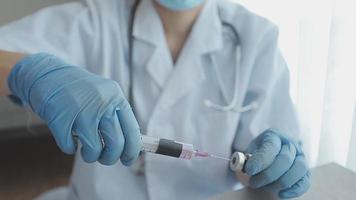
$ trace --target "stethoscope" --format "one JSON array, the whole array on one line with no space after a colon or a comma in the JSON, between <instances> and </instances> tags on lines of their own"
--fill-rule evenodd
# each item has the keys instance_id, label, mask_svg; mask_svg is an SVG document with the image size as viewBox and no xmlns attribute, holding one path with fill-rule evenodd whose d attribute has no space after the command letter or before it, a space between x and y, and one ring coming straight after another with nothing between
<instances>
[{"instance_id":1,"label":"stethoscope","mask_svg":"<svg viewBox=\"0 0 356 200\"><path fill-rule=\"evenodd\" d=\"M128 62L129 66L129 75L130 81L129 79L128 99L131 104L133 101L133 71L132 73L133 67L133 54L134 50L133 43L134 39L133 35L133 31L134 23L138 7L141 1L142 0L136 0L133 5L129 21L128 32L128 43L129 50L128 54L129 58ZM228 112L230 111L242 113L257 109L259 104L255 101L245 106L236 109L239 101L239 97L237 89L239 84L238 78L236 78L235 81L234 88L235 92L231 101L231 102L224 106L214 103L208 99L204 100L203 104L207 107L219 111L224 112ZM235 37L239 39L238 33L233 25L226 22L222 22L223 26L229 27L232 31ZM240 67L237 67L236 73L235 77L239 77L240 71ZM240 48L238 48L237 59L239 59L240 53ZM219 82L222 83L221 79L217 76Z\"/></svg>"}]
</instances>

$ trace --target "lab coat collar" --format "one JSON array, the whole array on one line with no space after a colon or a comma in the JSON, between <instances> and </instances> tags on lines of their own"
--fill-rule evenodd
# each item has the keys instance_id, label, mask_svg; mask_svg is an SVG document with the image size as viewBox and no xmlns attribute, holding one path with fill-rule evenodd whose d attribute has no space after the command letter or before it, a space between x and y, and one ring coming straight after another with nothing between
<instances>
[{"instance_id":1,"label":"lab coat collar","mask_svg":"<svg viewBox=\"0 0 356 200\"><path fill-rule=\"evenodd\" d=\"M170 99L169 104L174 103L176 100L185 95L198 85L205 77L202 61L204 55L221 49L223 45L222 24L219 15L218 6L216 0L207 0L202 11L198 17L176 63L175 69L173 69L173 65L169 49L166 43L163 26L159 16L154 7L152 0L144 0L139 6L136 15L133 30L133 36L138 40L147 44L148 48L147 52L151 51L151 56L147 63L146 68L147 71L160 88L164 90L162 97L166 96Z\"/></svg>"},{"instance_id":2,"label":"lab coat collar","mask_svg":"<svg viewBox=\"0 0 356 200\"><path fill-rule=\"evenodd\" d=\"M165 38L163 27L159 16L155 9L152 1L150 0L143 0L140 4L137 9L133 27L133 36L137 39L150 43L152 45L157 46L161 45L162 41L162 38Z\"/></svg>"},{"instance_id":3,"label":"lab coat collar","mask_svg":"<svg viewBox=\"0 0 356 200\"><path fill-rule=\"evenodd\" d=\"M161 100L162 105L166 107L171 106L181 98L199 86L206 78L203 63L204 57L207 53L211 53L222 48L222 26L219 18L217 5L215 0L207 0L201 13L197 19L187 40L180 54L172 73L167 81Z\"/></svg>"},{"instance_id":4,"label":"lab coat collar","mask_svg":"<svg viewBox=\"0 0 356 200\"><path fill-rule=\"evenodd\" d=\"M194 40L195 44L194 48L198 50L202 54L210 53L218 50L222 48L223 44L222 24L220 18L219 13L219 9L216 0L207 0L202 11L195 24L192 30L190 39Z\"/></svg>"},{"instance_id":5,"label":"lab coat collar","mask_svg":"<svg viewBox=\"0 0 356 200\"><path fill-rule=\"evenodd\" d=\"M223 44L222 33L222 25L219 14L218 6L216 0L207 0L202 11L196 21L190 34L190 39L193 39L196 43L195 48L201 51L202 54L210 52L221 49ZM141 1L141 5L139 5L134 22L133 35L136 39L140 39L151 44L155 46L161 46L166 44L163 26L159 16L154 7L152 0L144 0L146 1Z\"/></svg>"},{"instance_id":6,"label":"lab coat collar","mask_svg":"<svg viewBox=\"0 0 356 200\"><path fill-rule=\"evenodd\" d=\"M166 81L173 69L173 64L170 53L167 46L162 23L158 14L154 7L152 0L143 0L140 4L137 10L134 22L133 33L134 39L146 44L146 52L151 55L146 64L145 68L148 73L159 87L163 90Z\"/></svg>"}]
</instances>

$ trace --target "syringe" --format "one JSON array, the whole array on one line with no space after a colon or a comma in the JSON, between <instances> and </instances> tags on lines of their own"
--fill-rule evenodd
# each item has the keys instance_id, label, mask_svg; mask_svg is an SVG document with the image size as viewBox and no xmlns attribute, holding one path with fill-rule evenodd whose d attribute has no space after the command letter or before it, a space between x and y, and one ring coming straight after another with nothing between
<instances>
[{"instance_id":1,"label":"syringe","mask_svg":"<svg viewBox=\"0 0 356 200\"><path fill-rule=\"evenodd\" d=\"M198 150L194 148L194 145L186 143L155 137L144 135L142 135L141 138L143 144L142 151L147 152L164 155L177 158L189 160L195 157L203 157L207 158L208 157L223 160L230 162L230 168L234 171L239 170L243 170L245 163L250 156L244 154L240 152L235 152L231 158L224 157L216 155L203 151Z\"/></svg>"}]
</instances>

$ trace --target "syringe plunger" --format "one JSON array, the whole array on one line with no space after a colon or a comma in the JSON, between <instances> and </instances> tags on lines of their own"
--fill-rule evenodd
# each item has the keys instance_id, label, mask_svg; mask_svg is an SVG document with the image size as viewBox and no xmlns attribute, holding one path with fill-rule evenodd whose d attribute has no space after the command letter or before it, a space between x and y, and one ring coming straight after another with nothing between
<instances>
[{"instance_id":1,"label":"syringe plunger","mask_svg":"<svg viewBox=\"0 0 356 200\"><path fill-rule=\"evenodd\" d=\"M195 150L193 145L172 140L164 139L150 136L142 135L141 138L143 145L142 150L148 152L174 157L184 159L190 159L195 156Z\"/></svg>"}]
</instances>

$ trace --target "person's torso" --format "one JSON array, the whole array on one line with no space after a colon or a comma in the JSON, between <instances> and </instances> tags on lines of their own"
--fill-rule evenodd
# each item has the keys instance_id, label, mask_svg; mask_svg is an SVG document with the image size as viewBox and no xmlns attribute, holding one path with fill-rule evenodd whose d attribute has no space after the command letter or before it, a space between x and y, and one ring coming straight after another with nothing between
<instances>
[{"instance_id":1,"label":"person's torso","mask_svg":"<svg viewBox=\"0 0 356 200\"><path fill-rule=\"evenodd\" d=\"M133 32L128 33L130 11L129 6L131 1L120 1L114 5L118 8L111 8L107 5L97 4L102 9L108 9L112 11L100 13L101 18L94 22L100 27L94 43L93 52L87 64L88 69L93 72L118 81L127 95L130 87L132 88L133 98L131 103L143 134L166 138L193 144L197 148L227 157L231 156L231 148L239 123L240 113L234 110L224 112L209 107L204 104L207 100L222 106L229 104L237 91L238 100L235 106L237 110L242 107L253 60L249 55L249 49L242 50L241 38L233 20L237 20L234 15L250 15L239 6L224 1L208 0L175 64L173 64L165 39L161 22L150 1L143 0L139 6L135 18ZM137 175L132 168L127 168L118 163L113 166L108 167L97 164L85 164L78 153L72 179L72 195L80 199L203 199L227 190L233 189L237 182L228 167L228 162L210 159L195 159L187 161L157 155L145 154L145 175ZM128 57L130 50L128 43L130 37L133 41L132 54L133 58L131 67ZM130 86L130 72L134 76ZM242 37L249 34L242 33Z\"/></svg>"}]
</instances>

